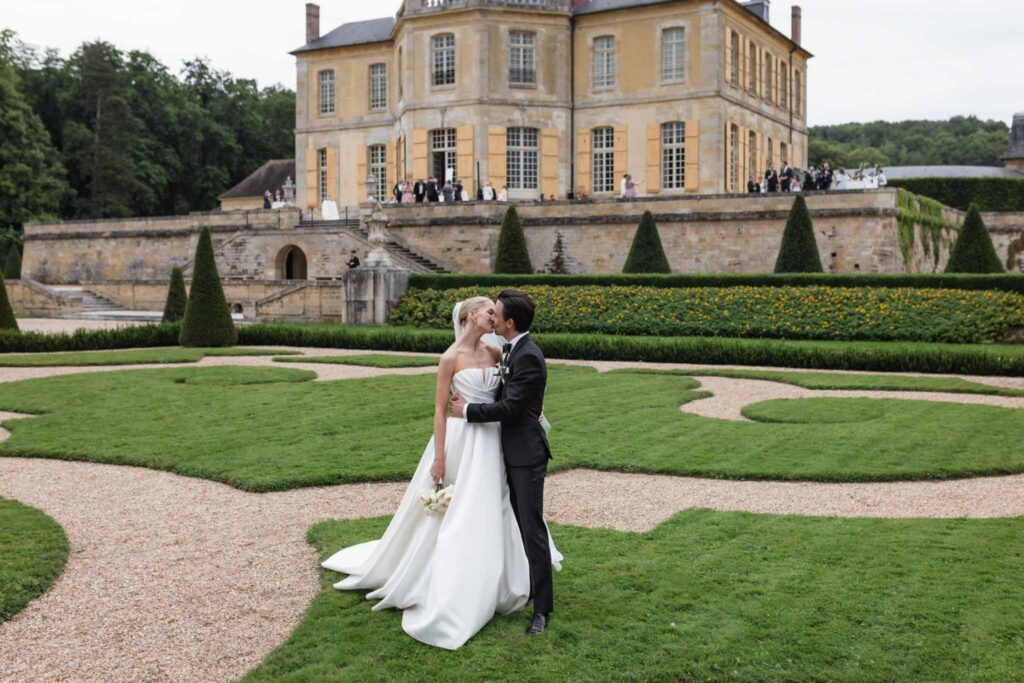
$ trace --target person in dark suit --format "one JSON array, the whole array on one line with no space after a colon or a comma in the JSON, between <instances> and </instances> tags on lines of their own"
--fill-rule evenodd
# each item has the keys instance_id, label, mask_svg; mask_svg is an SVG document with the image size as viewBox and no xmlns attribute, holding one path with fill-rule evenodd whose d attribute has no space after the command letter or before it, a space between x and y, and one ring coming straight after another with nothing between
<instances>
[{"instance_id":1,"label":"person in dark suit","mask_svg":"<svg viewBox=\"0 0 1024 683\"><path fill-rule=\"evenodd\" d=\"M454 189L454 202L463 202L462 195L464 190L464 186L461 178L456 178L453 189Z\"/></svg>"},{"instance_id":2,"label":"person in dark suit","mask_svg":"<svg viewBox=\"0 0 1024 683\"><path fill-rule=\"evenodd\" d=\"M428 202L434 203L439 201L440 196L437 182L433 177L427 181L426 188L426 197Z\"/></svg>"},{"instance_id":3,"label":"person in dark suit","mask_svg":"<svg viewBox=\"0 0 1024 683\"><path fill-rule=\"evenodd\" d=\"M426 194L426 185L423 180L417 180L414 186L413 192L415 199L415 203L422 203Z\"/></svg>"},{"instance_id":4,"label":"person in dark suit","mask_svg":"<svg viewBox=\"0 0 1024 683\"><path fill-rule=\"evenodd\" d=\"M513 510L519 526L530 567L531 597L534 603L534 613L527 634L539 634L546 630L553 608L553 588L551 555L548 532L543 517L544 483L548 461L552 457L544 430L540 423L547 380L546 362L543 354L528 334L535 315L535 304L527 294L516 290L505 290L499 295L495 308L495 332L510 341L503 346L499 371L501 382L496 401L488 404L467 404L458 394L452 400L452 415L458 418L465 417L469 423L500 422L502 448Z\"/></svg>"},{"instance_id":5,"label":"person in dark suit","mask_svg":"<svg viewBox=\"0 0 1024 683\"><path fill-rule=\"evenodd\" d=\"M764 177L767 184L767 192L778 192L778 183L779 181L777 172L774 168L774 164L769 164L769 165Z\"/></svg>"},{"instance_id":6,"label":"person in dark suit","mask_svg":"<svg viewBox=\"0 0 1024 683\"><path fill-rule=\"evenodd\" d=\"M358 268L361 264L360 259L358 258L356 250L350 250L348 259L346 264L349 269Z\"/></svg>"},{"instance_id":7,"label":"person in dark suit","mask_svg":"<svg viewBox=\"0 0 1024 683\"><path fill-rule=\"evenodd\" d=\"M782 170L780 175L781 183L781 188L783 192L789 192L790 190L794 172L786 160L783 160L782 165Z\"/></svg>"},{"instance_id":8,"label":"person in dark suit","mask_svg":"<svg viewBox=\"0 0 1024 683\"><path fill-rule=\"evenodd\" d=\"M761 190L760 184L756 182L752 176L748 179L747 188L747 192L751 194L759 194Z\"/></svg>"}]
</instances>

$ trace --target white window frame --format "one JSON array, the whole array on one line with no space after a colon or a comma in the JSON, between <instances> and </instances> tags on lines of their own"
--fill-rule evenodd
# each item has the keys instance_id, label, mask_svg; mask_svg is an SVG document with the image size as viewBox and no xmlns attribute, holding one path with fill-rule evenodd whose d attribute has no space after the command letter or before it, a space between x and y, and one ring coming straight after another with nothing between
<instances>
[{"instance_id":1,"label":"white window frame","mask_svg":"<svg viewBox=\"0 0 1024 683\"><path fill-rule=\"evenodd\" d=\"M769 52L766 51L764 55L764 85L765 91L764 100L770 103L774 103L773 86L774 86L773 67L774 56Z\"/></svg>"},{"instance_id":2,"label":"white window frame","mask_svg":"<svg viewBox=\"0 0 1024 683\"><path fill-rule=\"evenodd\" d=\"M591 133L592 143L592 192L596 194L601 193L615 193L615 178L614 127L598 127L593 129Z\"/></svg>"},{"instance_id":3,"label":"white window frame","mask_svg":"<svg viewBox=\"0 0 1024 683\"><path fill-rule=\"evenodd\" d=\"M328 181L327 148L322 148L317 150L318 160L318 172L319 186L318 190L319 204L328 199Z\"/></svg>"},{"instance_id":4,"label":"white window frame","mask_svg":"<svg viewBox=\"0 0 1024 683\"><path fill-rule=\"evenodd\" d=\"M335 74L334 70L325 70L318 72L319 100L319 116L326 116L332 115L336 112L335 97L336 92L335 83Z\"/></svg>"},{"instance_id":5,"label":"white window frame","mask_svg":"<svg viewBox=\"0 0 1024 683\"><path fill-rule=\"evenodd\" d=\"M593 45L593 90L610 90L615 88L617 78L616 37L611 35L595 37Z\"/></svg>"},{"instance_id":6,"label":"white window frame","mask_svg":"<svg viewBox=\"0 0 1024 683\"><path fill-rule=\"evenodd\" d=\"M456 74L456 41L454 33L444 33L431 36L431 86L437 88L450 87L455 86L457 81Z\"/></svg>"},{"instance_id":7,"label":"white window frame","mask_svg":"<svg viewBox=\"0 0 1024 683\"><path fill-rule=\"evenodd\" d=\"M728 166L726 193L737 193L739 185L739 126L736 124L729 124L729 134L727 142Z\"/></svg>"},{"instance_id":8,"label":"white window frame","mask_svg":"<svg viewBox=\"0 0 1024 683\"><path fill-rule=\"evenodd\" d=\"M687 42L686 28L681 26L666 27L661 32L662 44L662 81L666 83L677 83L686 81L687 62L686 58Z\"/></svg>"},{"instance_id":9,"label":"white window frame","mask_svg":"<svg viewBox=\"0 0 1024 683\"><path fill-rule=\"evenodd\" d=\"M674 121L661 124L661 186L663 190L685 190L685 173L686 153L685 142L686 136L685 123L681 121Z\"/></svg>"},{"instance_id":10,"label":"white window frame","mask_svg":"<svg viewBox=\"0 0 1024 683\"><path fill-rule=\"evenodd\" d=\"M383 202L389 198L390 192L388 187L387 168L387 147L383 144L375 144L367 147L367 163L370 174L374 176L376 182L372 198Z\"/></svg>"},{"instance_id":11,"label":"white window frame","mask_svg":"<svg viewBox=\"0 0 1024 683\"><path fill-rule=\"evenodd\" d=\"M785 61L780 60L779 77L779 84L780 100L777 105L787 112L789 109L789 63Z\"/></svg>"},{"instance_id":12,"label":"white window frame","mask_svg":"<svg viewBox=\"0 0 1024 683\"><path fill-rule=\"evenodd\" d=\"M535 86L537 82L536 55L536 33L524 31L511 31L509 35L509 84L513 86Z\"/></svg>"},{"instance_id":13,"label":"white window frame","mask_svg":"<svg viewBox=\"0 0 1024 683\"><path fill-rule=\"evenodd\" d=\"M387 67L385 63L376 63L369 66L369 110L376 111L386 110L388 105L388 99L387 92L388 88L387 79Z\"/></svg>"},{"instance_id":14,"label":"white window frame","mask_svg":"<svg viewBox=\"0 0 1024 683\"><path fill-rule=\"evenodd\" d=\"M430 130L430 174L442 183L446 180L445 173L437 176L434 166L434 155L439 152L445 154L444 171L451 168L454 176L457 169L457 128L443 128Z\"/></svg>"},{"instance_id":15,"label":"white window frame","mask_svg":"<svg viewBox=\"0 0 1024 683\"><path fill-rule=\"evenodd\" d=\"M741 87L740 81L741 67L740 61L742 54L741 48L742 40L741 36L737 32L732 31L730 39L730 44L727 48L730 52L732 56L731 60L731 71L729 75L729 84L737 88Z\"/></svg>"},{"instance_id":16,"label":"white window frame","mask_svg":"<svg viewBox=\"0 0 1024 683\"><path fill-rule=\"evenodd\" d=\"M746 85L747 92L752 95L756 95L757 91L758 73L757 62L758 64L758 48L755 42L752 40L748 42L748 56L747 71L748 81Z\"/></svg>"},{"instance_id":17,"label":"white window frame","mask_svg":"<svg viewBox=\"0 0 1024 683\"><path fill-rule=\"evenodd\" d=\"M506 135L507 149L506 162L507 186L509 190L538 190L540 178L540 132L537 128L525 127L508 127Z\"/></svg>"}]
</instances>

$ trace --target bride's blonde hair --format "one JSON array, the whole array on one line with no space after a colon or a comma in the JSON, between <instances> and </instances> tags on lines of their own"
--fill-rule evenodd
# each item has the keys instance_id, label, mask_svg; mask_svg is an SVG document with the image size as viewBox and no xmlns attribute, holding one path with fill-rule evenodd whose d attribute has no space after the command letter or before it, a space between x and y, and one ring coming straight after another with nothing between
<instances>
[{"instance_id":1,"label":"bride's blonde hair","mask_svg":"<svg viewBox=\"0 0 1024 683\"><path fill-rule=\"evenodd\" d=\"M464 327L468 320L469 314L477 310L491 301L487 297L479 296L467 299L462 304L459 314L459 320L460 328Z\"/></svg>"}]
</instances>

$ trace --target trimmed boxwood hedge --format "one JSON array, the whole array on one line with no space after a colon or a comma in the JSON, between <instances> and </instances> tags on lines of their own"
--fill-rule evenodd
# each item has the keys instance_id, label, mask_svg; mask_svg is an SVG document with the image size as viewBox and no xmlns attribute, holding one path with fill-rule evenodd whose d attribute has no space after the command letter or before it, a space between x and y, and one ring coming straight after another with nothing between
<instances>
[{"instance_id":1,"label":"trimmed boxwood hedge","mask_svg":"<svg viewBox=\"0 0 1024 683\"><path fill-rule=\"evenodd\" d=\"M61 333L55 334L46 334L27 332L0 331L0 353L31 353L104 350L135 348L169 347L178 346L178 337L180 330L180 323L157 325L144 325L105 330L79 330L72 334Z\"/></svg>"},{"instance_id":2,"label":"trimmed boxwood hedge","mask_svg":"<svg viewBox=\"0 0 1024 683\"><path fill-rule=\"evenodd\" d=\"M972 203L977 204L980 211L1007 212L1024 211L1024 178L990 177L981 178L908 178L888 181L889 186L903 188L913 193L929 197L951 207L966 211Z\"/></svg>"},{"instance_id":3,"label":"trimmed boxwood hedge","mask_svg":"<svg viewBox=\"0 0 1024 683\"><path fill-rule=\"evenodd\" d=\"M990 275L964 274L747 274L640 274L572 275L538 274L532 275L452 274L416 273L411 276L410 288L443 290L467 287L519 287L532 285L563 286L641 286L665 288L710 287L790 286L849 287L893 287L1006 291L1024 294L1024 274Z\"/></svg>"}]
</instances>

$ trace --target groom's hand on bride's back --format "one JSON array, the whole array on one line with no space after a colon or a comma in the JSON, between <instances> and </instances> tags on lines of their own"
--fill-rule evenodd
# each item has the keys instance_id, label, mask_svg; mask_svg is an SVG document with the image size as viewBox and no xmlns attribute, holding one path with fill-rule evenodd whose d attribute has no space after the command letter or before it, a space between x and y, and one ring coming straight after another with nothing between
<instances>
[{"instance_id":1,"label":"groom's hand on bride's back","mask_svg":"<svg viewBox=\"0 0 1024 683\"><path fill-rule=\"evenodd\" d=\"M466 402L459 394L455 394L452 398L451 407L452 416L458 418L465 418L465 414Z\"/></svg>"}]
</instances>

